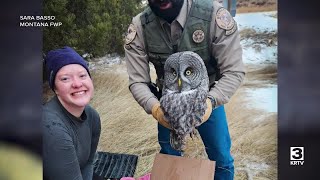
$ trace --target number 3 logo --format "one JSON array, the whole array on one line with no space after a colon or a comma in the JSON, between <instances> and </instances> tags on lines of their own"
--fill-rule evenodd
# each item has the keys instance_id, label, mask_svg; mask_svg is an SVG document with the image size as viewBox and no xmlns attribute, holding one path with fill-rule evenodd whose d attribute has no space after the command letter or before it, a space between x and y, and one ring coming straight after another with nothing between
<instances>
[{"instance_id":1,"label":"number 3 logo","mask_svg":"<svg viewBox=\"0 0 320 180\"><path fill-rule=\"evenodd\" d=\"M291 158L292 156L291 160L303 160L304 153L303 151L303 147L291 147Z\"/></svg>"}]
</instances>

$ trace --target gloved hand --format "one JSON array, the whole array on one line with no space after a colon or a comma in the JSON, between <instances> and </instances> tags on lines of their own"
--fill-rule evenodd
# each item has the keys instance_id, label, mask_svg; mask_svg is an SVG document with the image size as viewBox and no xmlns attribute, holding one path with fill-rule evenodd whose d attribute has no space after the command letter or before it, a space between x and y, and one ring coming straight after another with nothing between
<instances>
[{"instance_id":1,"label":"gloved hand","mask_svg":"<svg viewBox=\"0 0 320 180\"><path fill-rule=\"evenodd\" d=\"M209 118L212 112L212 103L210 99L208 97L206 100L207 108L203 117L202 120L201 124L207 121Z\"/></svg>"},{"instance_id":2,"label":"gloved hand","mask_svg":"<svg viewBox=\"0 0 320 180\"><path fill-rule=\"evenodd\" d=\"M164 118L164 114L160 106L160 103L156 103L152 108L152 114L155 119L163 126L169 129L172 129L170 125L166 119Z\"/></svg>"}]
</instances>

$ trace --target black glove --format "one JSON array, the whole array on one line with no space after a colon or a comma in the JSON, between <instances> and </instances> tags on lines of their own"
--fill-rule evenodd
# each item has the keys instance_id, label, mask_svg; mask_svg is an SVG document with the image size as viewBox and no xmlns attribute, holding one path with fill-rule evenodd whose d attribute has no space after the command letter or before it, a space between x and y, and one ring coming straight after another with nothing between
<instances>
[{"instance_id":1,"label":"black glove","mask_svg":"<svg viewBox=\"0 0 320 180\"><path fill-rule=\"evenodd\" d=\"M159 89L156 84L151 82L151 83L148 84L148 86L151 92L159 99L162 97L162 90Z\"/></svg>"}]
</instances>

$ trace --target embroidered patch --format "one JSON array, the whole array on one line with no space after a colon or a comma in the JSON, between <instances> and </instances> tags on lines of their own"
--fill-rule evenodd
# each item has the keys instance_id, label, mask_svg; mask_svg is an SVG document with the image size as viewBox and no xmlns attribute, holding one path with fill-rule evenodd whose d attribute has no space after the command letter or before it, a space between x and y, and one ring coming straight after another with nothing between
<instances>
[{"instance_id":1,"label":"embroidered patch","mask_svg":"<svg viewBox=\"0 0 320 180\"><path fill-rule=\"evenodd\" d=\"M128 28L127 34L125 40L125 44L127 44L131 43L134 39L136 35L136 30L133 24L130 24Z\"/></svg>"},{"instance_id":2,"label":"embroidered patch","mask_svg":"<svg viewBox=\"0 0 320 180\"><path fill-rule=\"evenodd\" d=\"M224 33L228 36L234 33L237 29L237 25L235 24L231 30L226 31L226 33Z\"/></svg>"},{"instance_id":3,"label":"embroidered patch","mask_svg":"<svg viewBox=\"0 0 320 180\"><path fill-rule=\"evenodd\" d=\"M200 43L204 40L204 36L205 36L203 31L201 30L196 30L195 32L194 30L192 37L194 42L196 43Z\"/></svg>"},{"instance_id":4,"label":"embroidered patch","mask_svg":"<svg viewBox=\"0 0 320 180\"><path fill-rule=\"evenodd\" d=\"M234 20L229 12L224 8L220 8L217 12L216 14L216 18L215 19L218 26L223 29L227 30L227 31L232 29L233 28L235 24Z\"/></svg>"}]
</instances>

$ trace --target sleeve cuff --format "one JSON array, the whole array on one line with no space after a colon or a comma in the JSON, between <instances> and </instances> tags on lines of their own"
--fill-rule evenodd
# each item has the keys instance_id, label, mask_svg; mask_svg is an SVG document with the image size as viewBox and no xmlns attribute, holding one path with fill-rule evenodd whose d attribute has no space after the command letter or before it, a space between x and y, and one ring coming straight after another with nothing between
<instances>
[{"instance_id":1,"label":"sleeve cuff","mask_svg":"<svg viewBox=\"0 0 320 180\"><path fill-rule=\"evenodd\" d=\"M154 97L152 97L148 99L144 108L147 114L151 114L152 113L152 109L155 104L160 102L158 100L158 99Z\"/></svg>"},{"instance_id":2,"label":"sleeve cuff","mask_svg":"<svg viewBox=\"0 0 320 180\"><path fill-rule=\"evenodd\" d=\"M210 100L212 105L212 109L215 109L217 106L216 99L212 96L209 95L208 97Z\"/></svg>"}]
</instances>

